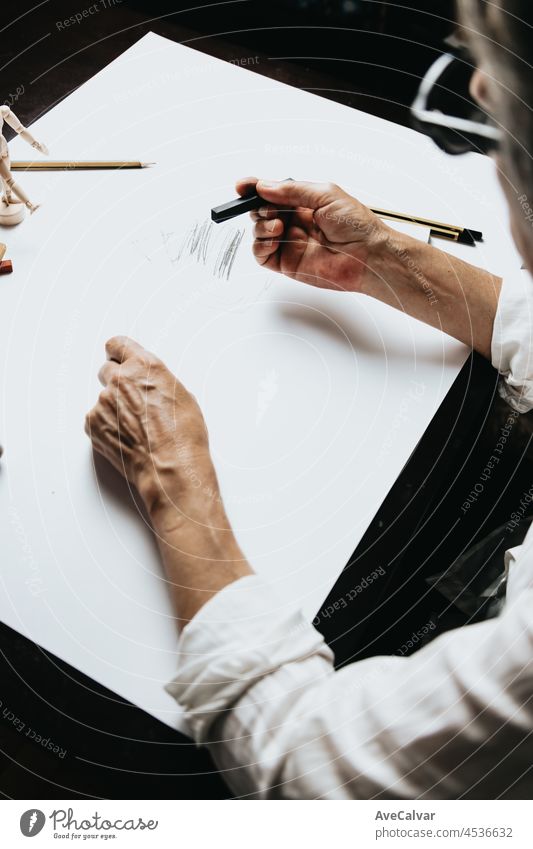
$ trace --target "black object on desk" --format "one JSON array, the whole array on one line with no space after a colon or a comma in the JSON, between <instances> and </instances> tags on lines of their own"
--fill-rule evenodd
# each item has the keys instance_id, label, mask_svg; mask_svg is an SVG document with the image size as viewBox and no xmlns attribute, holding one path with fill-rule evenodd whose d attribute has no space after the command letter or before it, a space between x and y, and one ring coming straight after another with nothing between
<instances>
[{"instance_id":1,"label":"black object on desk","mask_svg":"<svg viewBox=\"0 0 533 849\"><path fill-rule=\"evenodd\" d=\"M451 565L458 555L480 537L485 536L492 526L508 520L508 508L500 494L511 486L519 493L525 476L530 480L527 462L519 474L517 457L509 451L507 462L500 467L485 495L479 512L462 513L460 506L481 472L492 449L494 437L490 429L490 417L497 402L497 373L480 354L472 354L463 367L420 441L313 621L334 653L337 667L372 656L397 654L412 634L430 622L436 624L432 637L451 626L442 627L441 615L446 606L437 592L428 588L427 577ZM457 617L453 627L466 624L466 618ZM367 580L379 568L379 578Z\"/></svg>"},{"instance_id":2,"label":"black object on desk","mask_svg":"<svg viewBox=\"0 0 533 849\"><path fill-rule=\"evenodd\" d=\"M78 798L141 799L222 799L231 795L206 750L199 750L193 741L138 708L0 622L0 797L53 799Z\"/></svg>"},{"instance_id":3,"label":"black object on desk","mask_svg":"<svg viewBox=\"0 0 533 849\"><path fill-rule=\"evenodd\" d=\"M220 205L211 209L211 218L214 223L221 223L244 213L258 209L269 203L255 192L242 197L240 197ZM292 180L292 178L286 178L286 182Z\"/></svg>"},{"instance_id":4,"label":"black object on desk","mask_svg":"<svg viewBox=\"0 0 533 849\"><path fill-rule=\"evenodd\" d=\"M211 209L211 217L213 222L220 223L233 218L241 214L255 210L268 203L255 192L249 196L238 198Z\"/></svg>"}]
</instances>

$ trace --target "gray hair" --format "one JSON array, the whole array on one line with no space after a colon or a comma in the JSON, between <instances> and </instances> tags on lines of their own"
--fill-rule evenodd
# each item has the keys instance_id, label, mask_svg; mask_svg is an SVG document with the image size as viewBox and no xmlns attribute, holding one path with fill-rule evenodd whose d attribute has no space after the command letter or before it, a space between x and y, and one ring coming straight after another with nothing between
<instances>
[{"instance_id":1,"label":"gray hair","mask_svg":"<svg viewBox=\"0 0 533 849\"><path fill-rule=\"evenodd\" d=\"M496 120L501 124L505 132L502 147L502 165L515 190L524 191L533 198L533 113L531 107L533 96L533 0L459 0L459 6L461 22L472 30L473 39L490 62L499 86Z\"/></svg>"}]
</instances>

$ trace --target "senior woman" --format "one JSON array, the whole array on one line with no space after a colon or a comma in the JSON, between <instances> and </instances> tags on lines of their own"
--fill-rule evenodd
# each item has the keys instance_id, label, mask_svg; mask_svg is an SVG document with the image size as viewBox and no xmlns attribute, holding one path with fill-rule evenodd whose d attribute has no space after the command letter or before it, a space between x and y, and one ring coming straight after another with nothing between
<instances>
[{"instance_id":1,"label":"senior woman","mask_svg":"<svg viewBox=\"0 0 533 849\"><path fill-rule=\"evenodd\" d=\"M208 746L235 793L260 798L446 798L529 797L533 788L530 741L533 726L533 530L520 548L508 553L507 601L499 617L442 634L413 655L370 658L334 671L332 651L297 609L288 609L247 563L228 521L219 493L203 418L196 401L158 358L128 338L114 338L107 343L107 361L99 374L105 388L85 425L95 447L138 488L151 518L166 569L181 630L176 679L168 687L185 710L196 742ZM502 393L520 413L533 407L533 365L530 358L533 287L528 291L387 227L371 211L337 186L299 182L276 183L248 178L237 183L241 195L253 187L266 201L255 217L254 253L259 263L305 284L370 295L440 328L491 359L502 375ZM528 268L533 269L533 233L524 205L533 199L533 117L528 104L533 93L533 12L529 0L460 1L461 34L473 59L470 73L471 115L447 116L435 105L435 80L448 69L449 57L427 75L415 105L416 116L447 150L476 149L493 154L509 207L512 234ZM437 308L428 302L425 280L437 299ZM191 471L206 484L201 488L191 485ZM402 262L406 250L414 262Z\"/></svg>"}]
</instances>

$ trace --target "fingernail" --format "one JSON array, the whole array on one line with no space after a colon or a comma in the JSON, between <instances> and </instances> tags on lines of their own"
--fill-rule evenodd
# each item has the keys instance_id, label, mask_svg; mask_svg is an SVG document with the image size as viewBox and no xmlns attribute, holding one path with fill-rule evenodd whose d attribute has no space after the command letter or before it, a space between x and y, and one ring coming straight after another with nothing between
<instances>
[{"instance_id":1,"label":"fingernail","mask_svg":"<svg viewBox=\"0 0 533 849\"><path fill-rule=\"evenodd\" d=\"M260 207L258 210L258 215L261 217L267 217L268 215L268 207L264 206L266 207Z\"/></svg>"},{"instance_id":2,"label":"fingernail","mask_svg":"<svg viewBox=\"0 0 533 849\"><path fill-rule=\"evenodd\" d=\"M273 232L276 226L276 220L271 220L273 221L269 221L266 225L266 229L269 231Z\"/></svg>"},{"instance_id":3,"label":"fingernail","mask_svg":"<svg viewBox=\"0 0 533 849\"><path fill-rule=\"evenodd\" d=\"M260 184L264 187L269 188L273 188L277 186L277 183L275 182L270 181L260 180Z\"/></svg>"}]
</instances>

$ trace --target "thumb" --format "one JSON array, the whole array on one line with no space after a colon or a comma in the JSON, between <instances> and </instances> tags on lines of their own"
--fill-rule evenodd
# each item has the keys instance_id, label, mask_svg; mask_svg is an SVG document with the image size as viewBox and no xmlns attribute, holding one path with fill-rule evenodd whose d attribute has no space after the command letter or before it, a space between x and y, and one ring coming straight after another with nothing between
<instances>
[{"instance_id":1,"label":"thumb","mask_svg":"<svg viewBox=\"0 0 533 849\"><path fill-rule=\"evenodd\" d=\"M259 180L256 185L256 191L261 197L277 206L296 207L303 207L315 210L320 208L340 197L343 193L339 187L331 183L313 183L288 179L284 181L273 181Z\"/></svg>"},{"instance_id":2,"label":"thumb","mask_svg":"<svg viewBox=\"0 0 533 849\"><path fill-rule=\"evenodd\" d=\"M105 347L108 360L110 360L120 364L133 357L137 356L141 358L147 358L149 354L144 347L129 337L125 336L115 336L107 341Z\"/></svg>"}]
</instances>

